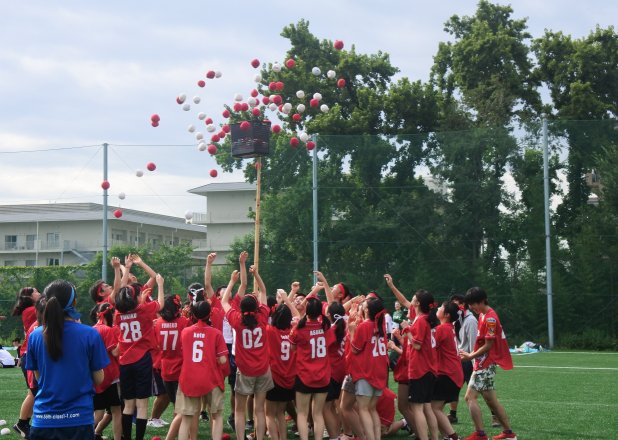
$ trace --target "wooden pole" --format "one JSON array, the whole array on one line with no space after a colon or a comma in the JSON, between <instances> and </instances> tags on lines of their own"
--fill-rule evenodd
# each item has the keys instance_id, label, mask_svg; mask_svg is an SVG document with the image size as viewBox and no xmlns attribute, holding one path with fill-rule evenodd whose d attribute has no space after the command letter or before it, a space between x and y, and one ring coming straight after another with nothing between
<instances>
[{"instance_id":1,"label":"wooden pole","mask_svg":"<svg viewBox=\"0 0 618 440\"><path fill-rule=\"evenodd\" d=\"M256 269L259 269L259 254L260 232L260 214L261 182L261 168L262 166L261 157L257 157L255 161L256 173L257 173L256 190L255 222L255 229L254 252L254 265ZM253 291L257 292L258 289L256 280L254 278L253 285Z\"/></svg>"}]
</instances>

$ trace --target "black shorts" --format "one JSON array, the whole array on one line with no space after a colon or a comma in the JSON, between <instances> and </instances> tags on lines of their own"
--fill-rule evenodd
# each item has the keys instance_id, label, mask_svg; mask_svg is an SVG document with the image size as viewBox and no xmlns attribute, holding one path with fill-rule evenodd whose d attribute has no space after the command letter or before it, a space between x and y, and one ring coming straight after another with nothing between
<instances>
[{"instance_id":1,"label":"black shorts","mask_svg":"<svg viewBox=\"0 0 618 440\"><path fill-rule=\"evenodd\" d=\"M75 440L91 439L94 438L94 428L92 424L87 425L70 427L39 428L33 427L30 428L30 434L29 438L32 440L45 440L52 439Z\"/></svg>"},{"instance_id":2,"label":"black shorts","mask_svg":"<svg viewBox=\"0 0 618 440\"><path fill-rule=\"evenodd\" d=\"M117 383L112 384L102 392L94 395L93 400L95 410L109 410L113 406L120 406L121 402Z\"/></svg>"},{"instance_id":3,"label":"black shorts","mask_svg":"<svg viewBox=\"0 0 618 440\"><path fill-rule=\"evenodd\" d=\"M294 389L297 392L304 394L312 394L327 393L329 390L330 384L323 387L311 387L306 385L302 382L298 376L296 376Z\"/></svg>"},{"instance_id":4,"label":"black shorts","mask_svg":"<svg viewBox=\"0 0 618 440\"><path fill-rule=\"evenodd\" d=\"M178 381L165 381L164 384L165 384L165 388L169 397L170 401L174 405L176 400L176 395L178 388Z\"/></svg>"},{"instance_id":5,"label":"black shorts","mask_svg":"<svg viewBox=\"0 0 618 440\"><path fill-rule=\"evenodd\" d=\"M435 380L435 376L429 372L425 374L425 375L418 379L410 379L409 383L408 398L409 402L414 403L430 403L432 399Z\"/></svg>"},{"instance_id":6,"label":"black shorts","mask_svg":"<svg viewBox=\"0 0 618 440\"><path fill-rule=\"evenodd\" d=\"M152 373L152 395L157 396L162 395L167 393L164 382L161 376L161 370L153 368Z\"/></svg>"},{"instance_id":7,"label":"black shorts","mask_svg":"<svg viewBox=\"0 0 618 440\"><path fill-rule=\"evenodd\" d=\"M462 366L464 377L464 383L468 383L471 377L473 370L473 362L471 361L462 361Z\"/></svg>"},{"instance_id":8,"label":"black shorts","mask_svg":"<svg viewBox=\"0 0 618 440\"><path fill-rule=\"evenodd\" d=\"M150 353L146 353L140 360L134 363L125 365L120 365L120 380L121 396L123 400L140 399L152 397L152 384L153 380L152 365L152 359Z\"/></svg>"},{"instance_id":9,"label":"black shorts","mask_svg":"<svg viewBox=\"0 0 618 440\"><path fill-rule=\"evenodd\" d=\"M332 377L329 386L329 388L326 400L327 402L337 400L341 394L342 382L337 382Z\"/></svg>"},{"instance_id":10,"label":"black shorts","mask_svg":"<svg viewBox=\"0 0 618 440\"><path fill-rule=\"evenodd\" d=\"M230 373L228 377L228 383L231 387L233 391L234 390L236 381L236 377L237 367L235 361L235 357L232 353L233 344L226 344L228 349L228 357L230 368Z\"/></svg>"},{"instance_id":11,"label":"black shorts","mask_svg":"<svg viewBox=\"0 0 618 440\"><path fill-rule=\"evenodd\" d=\"M288 389L283 387L279 385L273 381L275 387L266 392L266 400L276 402L286 402L293 401L295 397L295 389Z\"/></svg>"},{"instance_id":12,"label":"black shorts","mask_svg":"<svg viewBox=\"0 0 618 440\"><path fill-rule=\"evenodd\" d=\"M458 400L460 389L448 376L443 375L439 375L435 381L433 394L432 401L442 401L446 403L454 402Z\"/></svg>"}]
</instances>

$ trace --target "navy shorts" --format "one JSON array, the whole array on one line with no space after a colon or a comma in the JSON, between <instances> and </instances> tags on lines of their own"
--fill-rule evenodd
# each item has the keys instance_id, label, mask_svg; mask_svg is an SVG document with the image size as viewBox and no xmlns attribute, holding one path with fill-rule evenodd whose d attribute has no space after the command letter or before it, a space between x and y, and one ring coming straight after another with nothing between
<instances>
[{"instance_id":1,"label":"navy shorts","mask_svg":"<svg viewBox=\"0 0 618 440\"><path fill-rule=\"evenodd\" d=\"M279 385L273 381L275 387L266 392L266 400L276 402L284 402L293 401L295 398L295 393L294 389L288 389L283 387Z\"/></svg>"},{"instance_id":2,"label":"navy shorts","mask_svg":"<svg viewBox=\"0 0 618 440\"><path fill-rule=\"evenodd\" d=\"M165 381L164 384L171 403L175 405L176 399L176 395L178 388L178 381Z\"/></svg>"},{"instance_id":3,"label":"navy shorts","mask_svg":"<svg viewBox=\"0 0 618 440\"><path fill-rule=\"evenodd\" d=\"M228 383L231 387L233 391L234 390L236 381L236 377L237 367L235 361L235 357L232 353L232 348L233 344L226 344L226 345L228 349L228 356L230 368L230 373L228 377Z\"/></svg>"},{"instance_id":4,"label":"navy shorts","mask_svg":"<svg viewBox=\"0 0 618 440\"><path fill-rule=\"evenodd\" d=\"M72 427L41 428L31 427L29 436L30 440L75 440L94 439L94 428L92 424L87 425Z\"/></svg>"},{"instance_id":5,"label":"navy shorts","mask_svg":"<svg viewBox=\"0 0 618 440\"><path fill-rule=\"evenodd\" d=\"M329 386L329 388L326 400L327 402L337 400L339 397L341 393L342 386L342 382L338 382L331 378Z\"/></svg>"},{"instance_id":6,"label":"navy shorts","mask_svg":"<svg viewBox=\"0 0 618 440\"><path fill-rule=\"evenodd\" d=\"M409 384L409 393L408 398L409 402L414 403L428 403L432 402L435 379L435 376L429 372L425 374L425 375L418 379L410 379Z\"/></svg>"},{"instance_id":7,"label":"navy shorts","mask_svg":"<svg viewBox=\"0 0 618 440\"><path fill-rule=\"evenodd\" d=\"M127 400L148 398L152 396L152 388L153 376L152 359L149 351L138 361L134 363L126 365L120 365L120 377L121 395L123 400Z\"/></svg>"},{"instance_id":8,"label":"navy shorts","mask_svg":"<svg viewBox=\"0 0 618 440\"><path fill-rule=\"evenodd\" d=\"M160 369L153 368L152 373L152 395L157 396L162 395L167 393L164 382L162 378Z\"/></svg>"},{"instance_id":9,"label":"navy shorts","mask_svg":"<svg viewBox=\"0 0 618 440\"><path fill-rule=\"evenodd\" d=\"M464 383L468 383L471 377L473 370L473 365L472 361L462 361L462 367L464 375Z\"/></svg>"},{"instance_id":10,"label":"navy shorts","mask_svg":"<svg viewBox=\"0 0 618 440\"><path fill-rule=\"evenodd\" d=\"M304 384L298 376L296 376L295 383L295 391L304 394L312 394L327 393L329 390L330 384L323 387L311 387Z\"/></svg>"}]
</instances>

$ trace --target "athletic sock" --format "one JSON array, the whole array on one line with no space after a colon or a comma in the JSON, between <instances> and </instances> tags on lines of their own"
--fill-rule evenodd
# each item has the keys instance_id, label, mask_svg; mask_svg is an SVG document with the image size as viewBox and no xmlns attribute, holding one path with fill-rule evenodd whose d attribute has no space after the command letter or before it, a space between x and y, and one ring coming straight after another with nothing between
<instances>
[{"instance_id":1,"label":"athletic sock","mask_svg":"<svg viewBox=\"0 0 618 440\"><path fill-rule=\"evenodd\" d=\"M132 435L132 429L133 415L131 414L124 414L123 412L122 417L122 426L123 438L127 440L130 440Z\"/></svg>"},{"instance_id":2,"label":"athletic sock","mask_svg":"<svg viewBox=\"0 0 618 440\"><path fill-rule=\"evenodd\" d=\"M503 432L507 434L512 434L512 430L508 429L510 430L504 430Z\"/></svg>"},{"instance_id":3,"label":"athletic sock","mask_svg":"<svg viewBox=\"0 0 618 440\"><path fill-rule=\"evenodd\" d=\"M19 419L17 425L21 427L25 426L29 424L27 419Z\"/></svg>"},{"instance_id":4,"label":"athletic sock","mask_svg":"<svg viewBox=\"0 0 618 440\"><path fill-rule=\"evenodd\" d=\"M138 440L143 440L144 438L145 433L147 424L147 420L138 418L136 420L136 435L135 439Z\"/></svg>"}]
</instances>

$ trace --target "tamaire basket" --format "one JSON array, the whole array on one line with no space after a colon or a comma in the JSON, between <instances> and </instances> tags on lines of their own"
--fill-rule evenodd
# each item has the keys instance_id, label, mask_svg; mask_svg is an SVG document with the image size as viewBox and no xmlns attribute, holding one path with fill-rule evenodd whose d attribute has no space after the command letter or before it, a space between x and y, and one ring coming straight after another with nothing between
<instances>
[{"instance_id":1,"label":"tamaire basket","mask_svg":"<svg viewBox=\"0 0 618 440\"><path fill-rule=\"evenodd\" d=\"M250 121L250 127L246 130L242 130L239 123L235 123L231 125L232 156L238 158L248 158L269 155L269 147L271 124L267 119L262 121Z\"/></svg>"}]
</instances>

